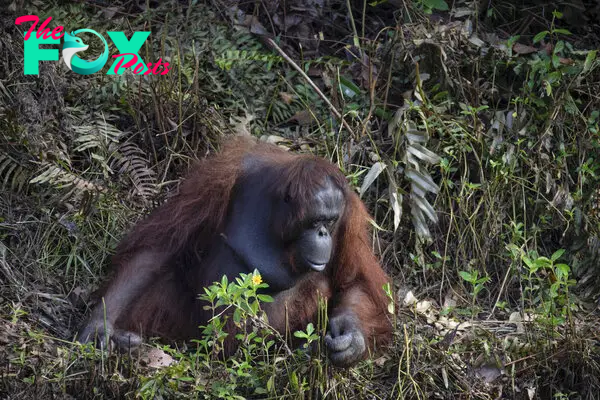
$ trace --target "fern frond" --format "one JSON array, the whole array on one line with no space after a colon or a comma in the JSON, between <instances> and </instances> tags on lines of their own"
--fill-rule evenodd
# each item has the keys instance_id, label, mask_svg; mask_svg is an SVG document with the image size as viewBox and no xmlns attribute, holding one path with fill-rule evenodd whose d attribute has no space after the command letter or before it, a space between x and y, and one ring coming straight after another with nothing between
<instances>
[{"instance_id":1,"label":"fern frond","mask_svg":"<svg viewBox=\"0 0 600 400\"><path fill-rule=\"evenodd\" d=\"M156 172L149 167L148 158L144 151L137 146L134 142L129 141L118 145L112 155L111 167L129 178L133 185L132 194L142 197L144 199L149 199L157 193Z\"/></svg>"},{"instance_id":2,"label":"fern frond","mask_svg":"<svg viewBox=\"0 0 600 400\"><path fill-rule=\"evenodd\" d=\"M69 188L75 189L76 191L83 192L88 191L101 192L105 192L106 188L103 186L82 178L71 172L65 170L57 165L49 163L43 163L43 171L29 181L30 183L41 184L50 184L60 189Z\"/></svg>"},{"instance_id":3,"label":"fern frond","mask_svg":"<svg viewBox=\"0 0 600 400\"><path fill-rule=\"evenodd\" d=\"M0 187L3 189L9 189L15 193L22 193L30 178L30 173L31 173L27 167L7 154L0 154L0 177L4 177L0 181Z\"/></svg>"},{"instance_id":4,"label":"fern frond","mask_svg":"<svg viewBox=\"0 0 600 400\"><path fill-rule=\"evenodd\" d=\"M413 225L418 236L424 239L430 239L431 235L427 221L438 223L438 218L434 208L426 197L430 193L437 195L439 187L434 181L427 169L427 166L436 164L441 160L439 156L425 147L429 139L428 133L417 128L415 123L408 119L406 110L399 109L389 125L389 133L395 134L397 141L403 145L402 156L405 166L405 175L411 186L409 201Z\"/></svg>"},{"instance_id":5,"label":"fern frond","mask_svg":"<svg viewBox=\"0 0 600 400\"><path fill-rule=\"evenodd\" d=\"M108 154L108 149L111 143L117 143L119 139L124 133L109 122L116 119L116 116L106 116L100 112L95 112L90 114L84 115L73 122L72 128L76 135L74 140L77 146L74 150L78 152L83 152L92 149L100 149L104 154Z\"/></svg>"}]
</instances>

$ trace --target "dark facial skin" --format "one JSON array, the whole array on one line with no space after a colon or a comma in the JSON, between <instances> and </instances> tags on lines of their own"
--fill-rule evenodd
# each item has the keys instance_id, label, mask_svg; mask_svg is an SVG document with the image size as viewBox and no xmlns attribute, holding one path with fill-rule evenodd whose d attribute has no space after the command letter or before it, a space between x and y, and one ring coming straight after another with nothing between
<instances>
[{"instance_id":1,"label":"dark facial skin","mask_svg":"<svg viewBox=\"0 0 600 400\"><path fill-rule=\"evenodd\" d=\"M332 235L337 223L343 211L345 203L342 191L333 184L330 180L326 180L324 186L316 194L308 210L300 235L294 244L295 248L294 258L296 266L304 270L323 271L330 260L333 250L333 244Z\"/></svg>"},{"instance_id":2,"label":"dark facial skin","mask_svg":"<svg viewBox=\"0 0 600 400\"><path fill-rule=\"evenodd\" d=\"M234 275L256 269L260 272L263 279L269 286L269 292L277 292L291 288L301 275L309 271L323 271L333 254L332 230L343 213L345 205L343 192L327 178L306 207L305 218L292 227L288 227L292 232L281 234L282 223L289 220L295 206L294 199L284 198L266 199L263 194L267 192L262 174L250 174L237 185L230 209L228 222L224 235L226 245L222 251L218 251L213 262L218 264L222 270L224 266ZM291 249L295 269L289 263Z\"/></svg>"}]
</instances>

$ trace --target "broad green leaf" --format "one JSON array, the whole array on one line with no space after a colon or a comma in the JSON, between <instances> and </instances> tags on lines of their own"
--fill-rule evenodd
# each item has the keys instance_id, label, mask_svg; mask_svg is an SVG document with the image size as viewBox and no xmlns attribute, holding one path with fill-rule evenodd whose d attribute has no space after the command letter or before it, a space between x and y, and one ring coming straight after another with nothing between
<instances>
[{"instance_id":1,"label":"broad green leaf","mask_svg":"<svg viewBox=\"0 0 600 400\"><path fill-rule=\"evenodd\" d=\"M553 255L551 257L552 262L555 262L557 260L564 254L565 250L566 249L560 249L553 253Z\"/></svg>"},{"instance_id":2,"label":"broad green leaf","mask_svg":"<svg viewBox=\"0 0 600 400\"><path fill-rule=\"evenodd\" d=\"M560 28L559 29L555 29L554 28L553 33L557 33L567 35L572 35L572 34L569 30Z\"/></svg>"},{"instance_id":3,"label":"broad green leaf","mask_svg":"<svg viewBox=\"0 0 600 400\"><path fill-rule=\"evenodd\" d=\"M459 276L460 274L461 278L468 282L472 282L473 278L472 274L466 271L459 271Z\"/></svg>"},{"instance_id":4,"label":"broad green leaf","mask_svg":"<svg viewBox=\"0 0 600 400\"><path fill-rule=\"evenodd\" d=\"M544 256L540 256L535 261L537 265L541 266L546 267L552 264L551 260L548 258Z\"/></svg>"},{"instance_id":5,"label":"broad green leaf","mask_svg":"<svg viewBox=\"0 0 600 400\"><path fill-rule=\"evenodd\" d=\"M527 256L523 256L522 259L525 264L531 269L536 267L535 263Z\"/></svg>"},{"instance_id":6,"label":"broad green leaf","mask_svg":"<svg viewBox=\"0 0 600 400\"><path fill-rule=\"evenodd\" d=\"M559 280L563 280L568 277L568 276L570 272L570 268L567 264L561 263L555 265L555 270L557 277Z\"/></svg>"},{"instance_id":7,"label":"broad green leaf","mask_svg":"<svg viewBox=\"0 0 600 400\"><path fill-rule=\"evenodd\" d=\"M593 62L596 58L597 52L597 50L592 50L594 51L589 51L586 57L586 59L584 63L583 71L581 72L586 73L591 69L591 67Z\"/></svg>"},{"instance_id":8,"label":"broad green leaf","mask_svg":"<svg viewBox=\"0 0 600 400\"><path fill-rule=\"evenodd\" d=\"M293 335L298 338L306 338L306 334L304 332L300 331L295 331Z\"/></svg>"},{"instance_id":9,"label":"broad green leaf","mask_svg":"<svg viewBox=\"0 0 600 400\"><path fill-rule=\"evenodd\" d=\"M443 0L423 0L423 4L427 7L433 9L439 10L441 11L445 11L449 9L448 4Z\"/></svg>"},{"instance_id":10,"label":"broad green leaf","mask_svg":"<svg viewBox=\"0 0 600 400\"><path fill-rule=\"evenodd\" d=\"M233 316L233 319L236 324L241 322L242 317L241 316L241 310L239 309L235 309Z\"/></svg>"},{"instance_id":11,"label":"broad green leaf","mask_svg":"<svg viewBox=\"0 0 600 400\"><path fill-rule=\"evenodd\" d=\"M306 332L309 336L310 335L314 332L314 328L313 323L309 323L306 328Z\"/></svg>"},{"instance_id":12,"label":"broad green leaf","mask_svg":"<svg viewBox=\"0 0 600 400\"><path fill-rule=\"evenodd\" d=\"M564 50L565 45L564 41L560 40L562 41L558 41L554 49L554 54L561 52L563 50Z\"/></svg>"},{"instance_id":13,"label":"broad green leaf","mask_svg":"<svg viewBox=\"0 0 600 400\"><path fill-rule=\"evenodd\" d=\"M258 294L257 297L259 301L269 303L274 301L274 300L271 296L263 294Z\"/></svg>"},{"instance_id":14,"label":"broad green leaf","mask_svg":"<svg viewBox=\"0 0 600 400\"><path fill-rule=\"evenodd\" d=\"M356 84L352 82L352 80L347 78L343 76L340 76L339 81L339 85L343 95L349 98L352 98L359 94L360 94L360 89Z\"/></svg>"},{"instance_id":15,"label":"broad green leaf","mask_svg":"<svg viewBox=\"0 0 600 400\"><path fill-rule=\"evenodd\" d=\"M559 68L561 64L560 61L560 57L558 55L554 54L552 56L552 63L554 67L555 68Z\"/></svg>"},{"instance_id":16,"label":"broad green leaf","mask_svg":"<svg viewBox=\"0 0 600 400\"><path fill-rule=\"evenodd\" d=\"M549 33L549 31L543 31L534 36L533 41L533 43L537 43L545 38Z\"/></svg>"}]
</instances>

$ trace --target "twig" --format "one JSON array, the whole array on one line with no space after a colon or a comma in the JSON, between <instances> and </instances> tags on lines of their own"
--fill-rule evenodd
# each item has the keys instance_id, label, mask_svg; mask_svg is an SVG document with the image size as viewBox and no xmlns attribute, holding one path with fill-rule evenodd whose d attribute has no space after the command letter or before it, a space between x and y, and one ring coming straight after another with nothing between
<instances>
[{"instance_id":1,"label":"twig","mask_svg":"<svg viewBox=\"0 0 600 400\"><path fill-rule=\"evenodd\" d=\"M328 106L331 111L340 120L342 124L350 134L354 133L352 129L349 125L344 119L342 115L329 100L325 95L304 71L270 38L267 38L267 43L275 49L292 67L300 73L300 74L309 84L323 100Z\"/></svg>"}]
</instances>

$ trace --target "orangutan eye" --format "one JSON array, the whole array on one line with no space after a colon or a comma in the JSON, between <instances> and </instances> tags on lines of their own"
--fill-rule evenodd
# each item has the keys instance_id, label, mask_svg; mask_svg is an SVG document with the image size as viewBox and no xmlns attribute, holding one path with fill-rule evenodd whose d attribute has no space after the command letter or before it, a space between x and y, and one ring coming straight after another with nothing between
<instances>
[{"instance_id":1,"label":"orangutan eye","mask_svg":"<svg viewBox=\"0 0 600 400\"><path fill-rule=\"evenodd\" d=\"M337 217L332 217L334 218L319 218L311 221L310 224L313 228L317 228L323 226L328 227L326 228L330 229L334 226L338 219Z\"/></svg>"}]
</instances>

